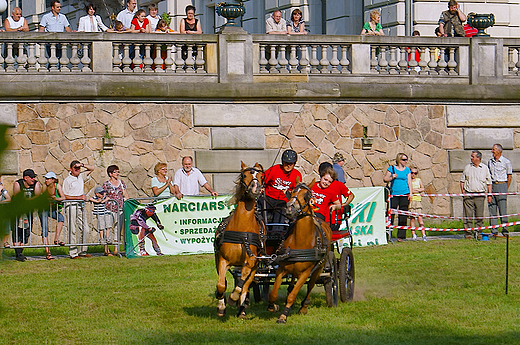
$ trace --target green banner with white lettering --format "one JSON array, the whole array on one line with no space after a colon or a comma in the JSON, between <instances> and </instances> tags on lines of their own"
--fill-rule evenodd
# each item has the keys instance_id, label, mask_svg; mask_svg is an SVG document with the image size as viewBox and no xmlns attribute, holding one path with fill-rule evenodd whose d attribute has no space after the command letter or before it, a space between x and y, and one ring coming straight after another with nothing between
<instances>
[{"instance_id":1,"label":"green banner with white lettering","mask_svg":"<svg viewBox=\"0 0 520 345\"><path fill-rule=\"evenodd\" d=\"M349 219L349 225L353 238L353 246L359 247L376 245L387 244L386 233L386 222L385 218L386 210L386 205L384 197L384 187L361 187L359 188L350 188L355 197L352 203L351 215ZM338 241L340 246L350 246L349 239L342 239ZM343 222L339 229L346 229L346 222Z\"/></svg>"},{"instance_id":2,"label":"green banner with white lettering","mask_svg":"<svg viewBox=\"0 0 520 345\"><path fill-rule=\"evenodd\" d=\"M128 258L143 256L143 252L149 255L155 255L159 253L167 255L212 253L215 232L222 219L228 216L235 206L227 206L226 201L231 197L228 195L215 197L207 196L186 196L179 200L174 197L154 203L156 216L164 227L161 231L152 216L145 220L148 227L156 229L153 233L142 233L143 238L139 244L138 231L134 225L132 229L132 220L133 218L136 225L141 210L147 206L135 200L128 200L125 205L126 254Z\"/></svg>"}]
</instances>

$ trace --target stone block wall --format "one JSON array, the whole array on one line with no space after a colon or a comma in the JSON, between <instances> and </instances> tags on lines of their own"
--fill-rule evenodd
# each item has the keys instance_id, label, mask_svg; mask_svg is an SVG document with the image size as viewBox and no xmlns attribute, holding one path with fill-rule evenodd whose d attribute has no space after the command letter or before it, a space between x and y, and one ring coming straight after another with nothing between
<instances>
[{"instance_id":1,"label":"stone block wall","mask_svg":"<svg viewBox=\"0 0 520 345\"><path fill-rule=\"evenodd\" d=\"M88 191L107 180L106 167L114 163L120 167L122 179L128 184L130 197L151 196L150 180L154 175L153 167L158 162L167 162L171 174L181 167L181 158L190 154L218 193L230 193L242 160L250 166L258 161L266 168L275 163L279 163L281 151L290 147L299 153L297 167L302 173L306 182L318 177L317 170L321 162L330 160L336 152L341 152L346 160L344 167L349 187L384 185L382 178L389 165L394 163L397 152L404 152L410 157L409 165L417 166L428 193L460 193L459 182L461 167L468 163L471 149L493 140L504 141L505 156L517 157L520 146L520 128L477 130L470 120L461 125L455 113L468 114L462 108L440 105L367 104L195 104L117 103L22 103L10 108L15 114L14 126L9 130L10 144L4 171L3 182L12 193L12 184L25 168L33 168L40 177L47 171L57 172L61 182L67 175L70 162L76 159L98 167L86 185ZM425 198L425 212L448 215L453 211L448 197ZM115 144L112 150L104 150L102 141L105 134L105 125ZM511 191L518 191L516 171L520 171L520 163L515 163L515 176ZM366 139L372 139L371 146L365 145ZM475 140L475 136L481 136L484 140ZM486 149L484 159L490 154Z\"/></svg>"}]
</instances>

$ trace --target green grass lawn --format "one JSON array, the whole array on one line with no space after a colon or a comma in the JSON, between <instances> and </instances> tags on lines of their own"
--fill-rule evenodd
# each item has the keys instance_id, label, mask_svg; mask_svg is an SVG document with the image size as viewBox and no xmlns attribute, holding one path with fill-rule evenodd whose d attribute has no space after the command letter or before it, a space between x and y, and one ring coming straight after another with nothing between
<instances>
[{"instance_id":1,"label":"green grass lawn","mask_svg":"<svg viewBox=\"0 0 520 345\"><path fill-rule=\"evenodd\" d=\"M293 309L286 325L276 324L277 316L266 311L266 303L252 304L248 311L248 320L239 320L234 317L235 307L228 307L228 317L217 319L214 291L217 278L212 255L174 256L127 259L100 257L79 260L31 261L21 263L13 260L3 260L0 264L0 282L2 297L0 304L0 344L44 344L114 343L131 344L223 344L443 344L518 344L520 340L520 237L512 237L510 241L509 294L505 296L505 239L478 242L471 240L444 240L424 242L410 242L367 248L355 248L356 280L355 301L332 308L327 308L323 287L315 287L308 315L297 315L297 306ZM283 288L278 299L281 304L287 292Z\"/></svg>"}]
</instances>

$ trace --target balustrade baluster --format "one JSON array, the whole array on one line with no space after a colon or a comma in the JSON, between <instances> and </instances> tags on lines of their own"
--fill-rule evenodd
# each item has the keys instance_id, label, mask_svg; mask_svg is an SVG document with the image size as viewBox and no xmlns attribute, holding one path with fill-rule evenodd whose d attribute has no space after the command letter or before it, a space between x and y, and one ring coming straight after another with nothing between
<instances>
[{"instance_id":1,"label":"balustrade baluster","mask_svg":"<svg viewBox=\"0 0 520 345\"><path fill-rule=\"evenodd\" d=\"M17 65L18 65L17 70L18 74L19 73L27 72L26 67L25 65L27 61L27 57L25 53L24 52L24 43L19 43L18 46L18 55L16 59Z\"/></svg>"},{"instance_id":2,"label":"balustrade baluster","mask_svg":"<svg viewBox=\"0 0 520 345\"><path fill-rule=\"evenodd\" d=\"M279 73L279 71L276 67L278 64L278 60L276 54L276 45L270 45L270 50L269 69L269 73Z\"/></svg>"},{"instance_id":3,"label":"balustrade baluster","mask_svg":"<svg viewBox=\"0 0 520 345\"><path fill-rule=\"evenodd\" d=\"M285 74L289 73L288 66L288 61L286 58L286 45L281 45L280 48L280 58L278 62L279 62L280 66L280 73Z\"/></svg>"},{"instance_id":4,"label":"balustrade baluster","mask_svg":"<svg viewBox=\"0 0 520 345\"><path fill-rule=\"evenodd\" d=\"M49 71L54 72L59 71L59 61L56 54L56 43L50 43L50 57L48 61L49 63Z\"/></svg>"},{"instance_id":5,"label":"balustrade baluster","mask_svg":"<svg viewBox=\"0 0 520 345\"><path fill-rule=\"evenodd\" d=\"M426 47L420 48L421 47L417 48L420 49L420 60L418 64L420 68L420 70L419 74L424 75L428 75L429 73L428 65L426 61L427 51L426 53L427 49Z\"/></svg>"},{"instance_id":6,"label":"balustrade baluster","mask_svg":"<svg viewBox=\"0 0 520 345\"><path fill-rule=\"evenodd\" d=\"M446 70L447 64L445 60L445 51L446 47L440 47L440 55L438 65L438 71L439 75L445 75L447 74Z\"/></svg>"},{"instance_id":7,"label":"balustrade baluster","mask_svg":"<svg viewBox=\"0 0 520 345\"><path fill-rule=\"evenodd\" d=\"M340 73L339 68L338 70L339 60L337 57L338 51L338 46L336 45L332 45L332 57L330 61L331 69L331 73L336 74Z\"/></svg>"},{"instance_id":8,"label":"balustrade baluster","mask_svg":"<svg viewBox=\"0 0 520 345\"><path fill-rule=\"evenodd\" d=\"M265 56L265 51L266 45L264 44L260 44L260 55L259 62L260 68L259 72L262 73L269 73L267 69L267 66L268 62Z\"/></svg>"},{"instance_id":9,"label":"balustrade baluster","mask_svg":"<svg viewBox=\"0 0 520 345\"><path fill-rule=\"evenodd\" d=\"M182 50L183 44L176 44L176 57L175 62L176 68L175 72L178 73L186 73L186 72L183 67L184 67L184 61L182 57Z\"/></svg>"},{"instance_id":10,"label":"balustrade baluster","mask_svg":"<svg viewBox=\"0 0 520 345\"><path fill-rule=\"evenodd\" d=\"M3 56L3 49L4 45L1 41L0 44L0 73L4 73L5 71L4 67L3 66L5 60Z\"/></svg>"},{"instance_id":11,"label":"balustrade baluster","mask_svg":"<svg viewBox=\"0 0 520 345\"><path fill-rule=\"evenodd\" d=\"M78 43L72 43L72 47L71 50L72 54L71 55L70 62L72 66L71 68L71 72L76 72L80 71L79 65L81 61L78 56Z\"/></svg>"},{"instance_id":12,"label":"balustrade baluster","mask_svg":"<svg viewBox=\"0 0 520 345\"><path fill-rule=\"evenodd\" d=\"M311 45L312 56L310 62L311 68L310 72L313 73L320 73L319 69L316 67L319 65L319 61L317 58L317 45Z\"/></svg>"},{"instance_id":13,"label":"balustrade baluster","mask_svg":"<svg viewBox=\"0 0 520 345\"><path fill-rule=\"evenodd\" d=\"M47 66L48 60L46 57L46 45L47 44L44 43L40 44L40 55L38 59L38 65L39 63L38 72L48 72Z\"/></svg>"},{"instance_id":14,"label":"balustrade baluster","mask_svg":"<svg viewBox=\"0 0 520 345\"><path fill-rule=\"evenodd\" d=\"M449 50L449 60L447 65L448 69L448 75L458 75L457 70L456 72L457 63L455 59L455 47L450 47Z\"/></svg>"},{"instance_id":15,"label":"balustrade baluster","mask_svg":"<svg viewBox=\"0 0 520 345\"><path fill-rule=\"evenodd\" d=\"M69 59L67 55L67 51L68 43L61 43L61 58L59 59L60 67L60 72L64 73L65 72L70 72L70 70L68 66L69 62Z\"/></svg>"},{"instance_id":16,"label":"balustrade baluster","mask_svg":"<svg viewBox=\"0 0 520 345\"><path fill-rule=\"evenodd\" d=\"M206 72L205 68L204 51L204 46L200 44L196 46L197 48L197 56L195 60L196 69L196 73L203 74L207 73Z\"/></svg>"},{"instance_id":17,"label":"balustrade baluster","mask_svg":"<svg viewBox=\"0 0 520 345\"><path fill-rule=\"evenodd\" d=\"M32 42L28 44L28 56L27 61L28 67L27 71L29 72L33 72L37 70L36 66L37 60L35 56L36 50L36 44Z\"/></svg>"},{"instance_id":18,"label":"balustrade baluster","mask_svg":"<svg viewBox=\"0 0 520 345\"><path fill-rule=\"evenodd\" d=\"M166 49L168 45L159 44L155 44L155 53L156 57L153 61L154 65L154 72L157 73L163 73L167 72L162 68L166 66L165 65L163 66L162 49L163 45ZM165 52L167 56L167 52L165 50Z\"/></svg>"},{"instance_id":19,"label":"balustrade baluster","mask_svg":"<svg viewBox=\"0 0 520 345\"><path fill-rule=\"evenodd\" d=\"M406 48L404 47L399 47L400 55L400 59L398 63L399 67L399 74L408 74L408 62Z\"/></svg>"},{"instance_id":20,"label":"balustrade baluster","mask_svg":"<svg viewBox=\"0 0 520 345\"><path fill-rule=\"evenodd\" d=\"M308 74L309 72L309 61L308 46L306 45L300 45L301 57L299 64L300 64L300 73L303 73Z\"/></svg>"},{"instance_id":21,"label":"balustrade baluster","mask_svg":"<svg viewBox=\"0 0 520 345\"><path fill-rule=\"evenodd\" d=\"M347 52L348 46L346 45L341 45L342 55L342 57L340 61L341 68L341 72L342 74L347 73L351 73L350 69L349 68L350 60L349 62Z\"/></svg>"},{"instance_id":22,"label":"balustrade baluster","mask_svg":"<svg viewBox=\"0 0 520 345\"><path fill-rule=\"evenodd\" d=\"M409 70L410 74L416 75L417 73L416 67L418 66L415 56L417 48L416 47L412 47L408 49L410 49L409 57Z\"/></svg>"},{"instance_id":23,"label":"balustrade baluster","mask_svg":"<svg viewBox=\"0 0 520 345\"><path fill-rule=\"evenodd\" d=\"M14 67L14 65L16 61L14 58L13 53L13 43L9 42L7 42L7 55L5 59L6 68L6 72L16 72L16 70Z\"/></svg>"},{"instance_id":24,"label":"balustrade baluster","mask_svg":"<svg viewBox=\"0 0 520 345\"><path fill-rule=\"evenodd\" d=\"M83 67L81 71L84 72L92 72L91 67L90 68L91 61L89 51L90 44L86 43L83 43L83 56L81 60Z\"/></svg>"},{"instance_id":25,"label":"balustrade baluster","mask_svg":"<svg viewBox=\"0 0 520 345\"><path fill-rule=\"evenodd\" d=\"M389 74L395 74L399 73L398 70L398 62L396 58L396 54L397 48L396 46L391 46L389 47L390 51L390 59L388 63L389 69Z\"/></svg>"},{"instance_id":26,"label":"balustrade baluster","mask_svg":"<svg viewBox=\"0 0 520 345\"><path fill-rule=\"evenodd\" d=\"M122 72L121 68L122 64L122 57L120 53L119 54L120 48L120 44L115 42L113 42L113 72L120 73L118 72ZM73 45L73 49L74 51L74 47Z\"/></svg>"},{"instance_id":27,"label":"balustrade baluster","mask_svg":"<svg viewBox=\"0 0 520 345\"><path fill-rule=\"evenodd\" d=\"M377 73L378 71L377 72L378 61L376 57L376 53L377 47L371 45L370 48L371 48L371 52L370 69L371 73Z\"/></svg>"},{"instance_id":28,"label":"balustrade baluster","mask_svg":"<svg viewBox=\"0 0 520 345\"><path fill-rule=\"evenodd\" d=\"M378 64L380 68L379 69L379 73L382 74L388 74L388 62L386 58L386 53L387 47L385 46L380 46L379 62Z\"/></svg>"},{"instance_id":29,"label":"balustrade baluster","mask_svg":"<svg viewBox=\"0 0 520 345\"><path fill-rule=\"evenodd\" d=\"M515 66L514 59L514 51L517 49L510 47L508 47L508 74L515 74L514 70Z\"/></svg>"},{"instance_id":30,"label":"balustrade baluster","mask_svg":"<svg viewBox=\"0 0 520 345\"><path fill-rule=\"evenodd\" d=\"M186 64L186 73L195 73L195 60L193 57L193 44L189 44L188 46L187 57L185 62Z\"/></svg>"},{"instance_id":31,"label":"balustrade baluster","mask_svg":"<svg viewBox=\"0 0 520 345\"><path fill-rule=\"evenodd\" d=\"M152 68L153 61L151 57L151 47L152 45L148 43L144 45L145 51L145 55L143 61L143 66L142 68L144 73L153 73L154 71Z\"/></svg>"},{"instance_id":32,"label":"balustrade baluster","mask_svg":"<svg viewBox=\"0 0 520 345\"><path fill-rule=\"evenodd\" d=\"M134 47L135 51L134 59L132 59L133 68L133 72L136 73L142 72L142 62L141 55L140 57L141 51L140 46L135 45Z\"/></svg>"},{"instance_id":33,"label":"balustrade baluster","mask_svg":"<svg viewBox=\"0 0 520 345\"><path fill-rule=\"evenodd\" d=\"M517 75L520 74L520 47L519 47L517 48L516 49L516 56L518 60L516 62L516 73Z\"/></svg>"},{"instance_id":34,"label":"balustrade baluster","mask_svg":"<svg viewBox=\"0 0 520 345\"><path fill-rule=\"evenodd\" d=\"M174 65L174 61L172 58L173 49L174 47L177 49L174 43L171 47L167 45L166 46L166 59L164 59L165 70L163 70L167 73L174 73L175 71L172 67L173 63Z\"/></svg>"},{"instance_id":35,"label":"balustrade baluster","mask_svg":"<svg viewBox=\"0 0 520 345\"><path fill-rule=\"evenodd\" d=\"M429 72L430 75L438 75L437 67L437 63L436 58L437 60L438 56L436 53L437 48L435 47L431 47L429 48L430 54L430 61L428 62Z\"/></svg>"},{"instance_id":36,"label":"balustrade baluster","mask_svg":"<svg viewBox=\"0 0 520 345\"><path fill-rule=\"evenodd\" d=\"M300 73L300 71L298 69L297 48L297 46L293 45L291 45L290 48L290 58L289 62L290 66L290 72L293 73Z\"/></svg>"},{"instance_id":37,"label":"balustrade baluster","mask_svg":"<svg viewBox=\"0 0 520 345\"><path fill-rule=\"evenodd\" d=\"M323 74L330 73L330 72L328 68L330 61L329 63L328 56L328 45L321 45L321 52L322 58L320 61L320 73L325 73Z\"/></svg>"}]
</instances>

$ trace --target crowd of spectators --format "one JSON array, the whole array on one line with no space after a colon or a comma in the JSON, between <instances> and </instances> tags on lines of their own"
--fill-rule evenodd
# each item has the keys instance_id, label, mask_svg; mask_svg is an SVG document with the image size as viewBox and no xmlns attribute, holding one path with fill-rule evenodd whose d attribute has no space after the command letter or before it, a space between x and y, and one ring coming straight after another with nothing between
<instances>
[{"instance_id":1,"label":"crowd of spectators","mask_svg":"<svg viewBox=\"0 0 520 345\"><path fill-rule=\"evenodd\" d=\"M125 9L119 12L113 24L109 27L104 24L100 16L96 14L96 6L92 3L88 4L85 9L87 14L79 19L77 32L106 32L122 33L126 32L141 33L171 33L202 34L202 28L199 20L194 17L196 8L190 4L186 8L186 17L181 20L179 31L170 28L167 22L158 16L158 7L154 4L148 5L148 16L144 9L137 9L137 0L127 0ZM76 32L71 26L66 16L60 12L62 6L60 0L53 0L51 3L51 11L43 15L38 27L38 32ZM4 29L0 31L5 31L9 32L20 31L29 32L29 27L27 21L22 15L22 11L20 7L15 7L12 11L12 15L6 18L4 22ZM164 21L159 25L160 20Z\"/></svg>"}]
</instances>

